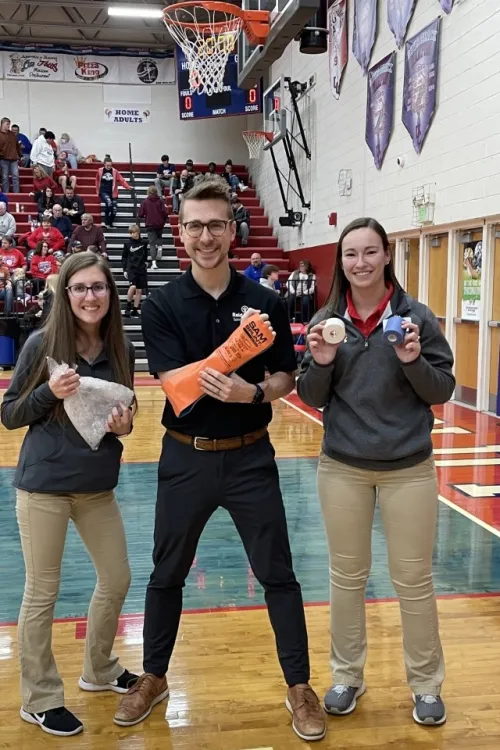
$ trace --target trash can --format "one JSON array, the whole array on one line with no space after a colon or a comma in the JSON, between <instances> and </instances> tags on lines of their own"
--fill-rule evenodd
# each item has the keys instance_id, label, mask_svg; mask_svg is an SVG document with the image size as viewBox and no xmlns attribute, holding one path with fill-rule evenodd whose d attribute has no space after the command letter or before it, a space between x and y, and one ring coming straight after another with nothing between
<instances>
[{"instance_id":1,"label":"trash can","mask_svg":"<svg viewBox=\"0 0 500 750\"><path fill-rule=\"evenodd\" d=\"M15 364L15 342L14 338L7 336L0 336L0 366L5 367L13 367Z\"/></svg>"},{"instance_id":2,"label":"trash can","mask_svg":"<svg viewBox=\"0 0 500 750\"><path fill-rule=\"evenodd\" d=\"M0 318L0 366L10 368L15 367L19 341L20 327L18 319L10 317Z\"/></svg>"}]
</instances>

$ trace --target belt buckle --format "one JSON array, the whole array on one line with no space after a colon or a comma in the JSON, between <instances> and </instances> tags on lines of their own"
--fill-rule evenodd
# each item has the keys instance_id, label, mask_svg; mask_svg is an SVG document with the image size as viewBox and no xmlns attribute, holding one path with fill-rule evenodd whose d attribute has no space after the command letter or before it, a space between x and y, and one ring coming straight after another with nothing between
<instances>
[{"instance_id":1,"label":"belt buckle","mask_svg":"<svg viewBox=\"0 0 500 750\"><path fill-rule=\"evenodd\" d=\"M194 437L193 442L193 446L195 450L201 451L205 450L203 448L198 445L199 441L206 443L212 443L212 444L217 441L208 438L200 437Z\"/></svg>"}]
</instances>

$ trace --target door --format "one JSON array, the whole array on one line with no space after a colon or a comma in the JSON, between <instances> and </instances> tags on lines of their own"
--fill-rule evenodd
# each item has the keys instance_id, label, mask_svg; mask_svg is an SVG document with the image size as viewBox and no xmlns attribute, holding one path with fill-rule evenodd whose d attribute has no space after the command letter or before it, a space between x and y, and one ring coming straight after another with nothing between
<instances>
[{"instance_id":1,"label":"door","mask_svg":"<svg viewBox=\"0 0 500 750\"><path fill-rule=\"evenodd\" d=\"M457 306L455 322L455 375L457 383L455 394L455 399L473 407L477 406L477 392L479 329L480 306L479 287L481 278L482 244L483 234L481 229L467 232L469 236L466 242L460 241L458 247L458 273Z\"/></svg>"},{"instance_id":2,"label":"door","mask_svg":"<svg viewBox=\"0 0 500 750\"><path fill-rule=\"evenodd\" d=\"M492 309L489 332L490 336L490 366L489 389L489 403L488 407L490 411L496 413L497 409L498 379L499 367L500 337L500 238L494 238L493 277L492 302Z\"/></svg>"},{"instance_id":3,"label":"door","mask_svg":"<svg viewBox=\"0 0 500 750\"><path fill-rule=\"evenodd\" d=\"M448 265L448 234L429 239L428 252L428 265L429 269L428 276L428 300L427 304L436 316L444 333L445 334L446 320L447 279Z\"/></svg>"},{"instance_id":4,"label":"door","mask_svg":"<svg viewBox=\"0 0 500 750\"><path fill-rule=\"evenodd\" d=\"M418 299L419 271L420 261L420 242L418 238L407 240L406 263L406 292L416 299Z\"/></svg>"}]
</instances>

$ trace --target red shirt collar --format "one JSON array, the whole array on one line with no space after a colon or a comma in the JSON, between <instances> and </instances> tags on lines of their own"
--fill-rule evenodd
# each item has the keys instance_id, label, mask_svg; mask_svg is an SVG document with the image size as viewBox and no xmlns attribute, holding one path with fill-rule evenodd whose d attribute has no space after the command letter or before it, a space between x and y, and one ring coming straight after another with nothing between
<instances>
[{"instance_id":1,"label":"red shirt collar","mask_svg":"<svg viewBox=\"0 0 500 750\"><path fill-rule=\"evenodd\" d=\"M348 289L346 294L347 308L347 312L353 323L365 337L369 336L377 326L387 307L394 292L394 288L392 282L386 282L387 293L378 305L368 317L366 320L362 320L357 311L352 300L351 289Z\"/></svg>"}]
</instances>

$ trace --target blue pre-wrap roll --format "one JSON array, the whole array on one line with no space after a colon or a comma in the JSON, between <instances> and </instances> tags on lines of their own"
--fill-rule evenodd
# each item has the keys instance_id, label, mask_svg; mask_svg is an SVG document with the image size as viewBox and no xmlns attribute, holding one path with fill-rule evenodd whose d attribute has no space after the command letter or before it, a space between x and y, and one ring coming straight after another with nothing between
<instances>
[{"instance_id":1,"label":"blue pre-wrap roll","mask_svg":"<svg viewBox=\"0 0 500 750\"><path fill-rule=\"evenodd\" d=\"M387 319L387 320L383 334L383 340L395 346L403 343L405 335L405 331L402 327L403 319L401 316L396 315Z\"/></svg>"}]
</instances>

